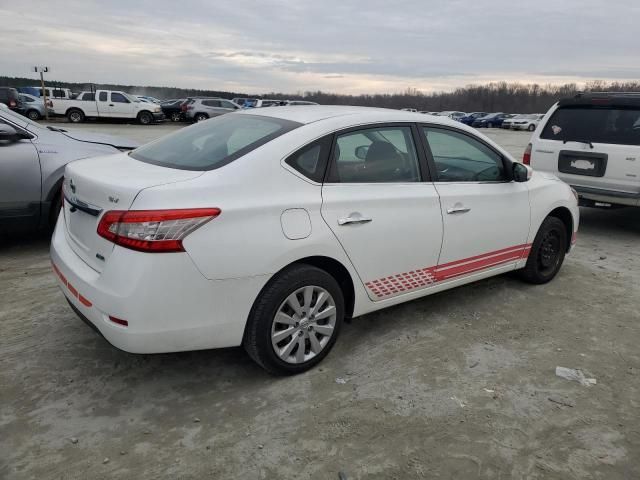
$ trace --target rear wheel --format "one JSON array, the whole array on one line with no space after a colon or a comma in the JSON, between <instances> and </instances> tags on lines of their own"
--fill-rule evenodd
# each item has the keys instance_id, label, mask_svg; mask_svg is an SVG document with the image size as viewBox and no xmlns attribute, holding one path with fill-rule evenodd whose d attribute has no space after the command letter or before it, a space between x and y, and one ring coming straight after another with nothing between
<instances>
[{"instance_id":1,"label":"rear wheel","mask_svg":"<svg viewBox=\"0 0 640 480\"><path fill-rule=\"evenodd\" d=\"M36 121L40 119L41 118L40 114L37 110L31 109L26 112L26 116L31 120Z\"/></svg>"},{"instance_id":2,"label":"rear wheel","mask_svg":"<svg viewBox=\"0 0 640 480\"><path fill-rule=\"evenodd\" d=\"M567 246L567 232L564 223L559 219L555 217L547 217L543 222L534 240L526 265L520 272L521 277L529 283L540 284L546 283L553 279L561 267L564 259Z\"/></svg>"},{"instance_id":3,"label":"rear wheel","mask_svg":"<svg viewBox=\"0 0 640 480\"><path fill-rule=\"evenodd\" d=\"M181 113L179 112L173 112L170 117L172 122L177 122L181 121L182 117Z\"/></svg>"},{"instance_id":4,"label":"rear wheel","mask_svg":"<svg viewBox=\"0 0 640 480\"><path fill-rule=\"evenodd\" d=\"M75 123L80 123L84 121L85 117L84 113L80 110L76 109L73 109L68 112L67 113L67 117L70 122Z\"/></svg>"},{"instance_id":5,"label":"rear wheel","mask_svg":"<svg viewBox=\"0 0 640 480\"><path fill-rule=\"evenodd\" d=\"M138 120L140 124L145 125L151 124L153 120L153 116L149 112L143 111L138 114Z\"/></svg>"},{"instance_id":6,"label":"rear wheel","mask_svg":"<svg viewBox=\"0 0 640 480\"><path fill-rule=\"evenodd\" d=\"M321 361L329 352L333 346L339 333L344 315L344 300L342 292L336 280L325 271L309 265L300 264L289 267L272 279L263 290L252 308L246 329L243 344L249 355L268 372L274 374L295 374L308 370Z\"/></svg>"},{"instance_id":7,"label":"rear wheel","mask_svg":"<svg viewBox=\"0 0 640 480\"><path fill-rule=\"evenodd\" d=\"M200 122L208 119L209 118L207 114L203 113L199 113L195 115L195 118L196 122Z\"/></svg>"},{"instance_id":8,"label":"rear wheel","mask_svg":"<svg viewBox=\"0 0 640 480\"><path fill-rule=\"evenodd\" d=\"M529 132L533 132L535 129L536 128L534 124L530 124L532 125L529 125L527 129Z\"/></svg>"}]
</instances>

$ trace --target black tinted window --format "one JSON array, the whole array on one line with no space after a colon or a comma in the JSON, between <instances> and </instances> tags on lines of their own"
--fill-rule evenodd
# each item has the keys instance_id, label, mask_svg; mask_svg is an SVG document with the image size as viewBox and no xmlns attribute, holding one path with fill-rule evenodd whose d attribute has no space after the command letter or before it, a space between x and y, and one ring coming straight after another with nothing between
<instances>
[{"instance_id":1,"label":"black tinted window","mask_svg":"<svg viewBox=\"0 0 640 480\"><path fill-rule=\"evenodd\" d=\"M479 141L465 134L446 129L430 128L422 128L424 132L436 166L437 174L437 181L443 182L490 181L502 181L506 180L504 165L501 156Z\"/></svg>"},{"instance_id":2,"label":"black tinted window","mask_svg":"<svg viewBox=\"0 0 640 480\"><path fill-rule=\"evenodd\" d=\"M593 106L577 106L575 107L563 107L556 110L546 124L540 138L544 139L566 141L579 141L611 144L640 145L640 108L613 108Z\"/></svg>"},{"instance_id":3,"label":"black tinted window","mask_svg":"<svg viewBox=\"0 0 640 480\"><path fill-rule=\"evenodd\" d=\"M94 101L95 99L95 93L85 93L84 95L83 93L82 100L85 101Z\"/></svg>"},{"instance_id":4,"label":"black tinted window","mask_svg":"<svg viewBox=\"0 0 640 480\"><path fill-rule=\"evenodd\" d=\"M331 146L331 136L313 143L303 148L287 158L286 163L306 177L316 182L321 183L323 179L327 161L329 150Z\"/></svg>"},{"instance_id":5,"label":"black tinted window","mask_svg":"<svg viewBox=\"0 0 640 480\"><path fill-rule=\"evenodd\" d=\"M229 114L216 117L188 128L183 129L137 149L131 152L130 156L141 161L177 169L192 170L210 170L219 168L293 129L301 125L298 123L275 118L236 114Z\"/></svg>"},{"instance_id":6,"label":"black tinted window","mask_svg":"<svg viewBox=\"0 0 640 480\"><path fill-rule=\"evenodd\" d=\"M111 101L115 103L130 103L128 99L123 95L119 93L115 92L114 92L112 93L111 94Z\"/></svg>"},{"instance_id":7,"label":"black tinted window","mask_svg":"<svg viewBox=\"0 0 640 480\"><path fill-rule=\"evenodd\" d=\"M107 92L103 91L99 93L99 100L102 101L107 101Z\"/></svg>"},{"instance_id":8,"label":"black tinted window","mask_svg":"<svg viewBox=\"0 0 640 480\"><path fill-rule=\"evenodd\" d=\"M216 100L203 100L202 103L203 105L211 107L220 107L220 101Z\"/></svg>"}]
</instances>

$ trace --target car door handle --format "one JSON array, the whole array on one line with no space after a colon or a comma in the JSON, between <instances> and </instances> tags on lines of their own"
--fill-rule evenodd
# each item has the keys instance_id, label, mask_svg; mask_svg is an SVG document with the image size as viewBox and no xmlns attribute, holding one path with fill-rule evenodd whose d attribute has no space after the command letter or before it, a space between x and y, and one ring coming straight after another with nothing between
<instances>
[{"instance_id":1,"label":"car door handle","mask_svg":"<svg viewBox=\"0 0 640 480\"><path fill-rule=\"evenodd\" d=\"M371 222L373 218L365 217L358 213L353 213L349 215L350 216L339 218L337 224L341 226L349 224L362 224Z\"/></svg>"},{"instance_id":2,"label":"car door handle","mask_svg":"<svg viewBox=\"0 0 640 480\"><path fill-rule=\"evenodd\" d=\"M446 213L450 214L454 214L465 213L469 212L472 208L461 206L454 206L456 207L448 208Z\"/></svg>"}]
</instances>

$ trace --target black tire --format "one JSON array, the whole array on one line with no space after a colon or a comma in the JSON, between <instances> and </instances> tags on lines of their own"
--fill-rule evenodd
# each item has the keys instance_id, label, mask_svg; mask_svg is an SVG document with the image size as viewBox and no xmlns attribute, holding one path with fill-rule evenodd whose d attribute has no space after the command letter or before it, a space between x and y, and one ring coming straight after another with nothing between
<instances>
[{"instance_id":1,"label":"black tire","mask_svg":"<svg viewBox=\"0 0 640 480\"><path fill-rule=\"evenodd\" d=\"M487 128L493 128L493 124L490 122L488 123L487 124Z\"/></svg>"},{"instance_id":2,"label":"black tire","mask_svg":"<svg viewBox=\"0 0 640 480\"><path fill-rule=\"evenodd\" d=\"M243 346L251 358L268 372L274 375L290 375L300 373L310 369L326 357L339 335L344 316L344 299L342 291L335 278L325 271L310 265L302 264L297 264L285 269L269 281L256 300L251 310L245 331ZM281 305L292 293L306 286L317 286L323 288L332 296L335 303L336 319L332 335L324 348L316 356L305 362L299 363L287 363L277 355L271 342L272 325Z\"/></svg>"},{"instance_id":3,"label":"black tire","mask_svg":"<svg viewBox=\"0 0 640 480\"><path fill-rule=\"evenodd\" d=\"M55 227L56 223L62 207L62 199L61 194L57 194L53 201L52 201L49 213L49 227L52 232Z\"/></svg>"},{"instance_id":4,"label":"black tire","mask_svg":"<svg viewBox=\"0 0 640 480\"><path fill-rule=\"evenodd\" d=\"M40 113L36 110L35 109L31 109L26 112L26 115L30 120L35 121L39 120L41 117Z\"/></svg>"},{"instance_id":5,"label":"black tire","mask_svg":"<svg viewBox=\"0 0 640 480\"><path fill-rule=\"evenodd\" d=\"M548 282L555 277L562 265L565 255L567 247L567 233L565 225L561 220L555 217L547 217L543 222L539 229L534 241L525 267L519 272L522 279L533 284L543 284Z\"/></svg>"},{"instance_id":6,"label":"black tire","mask_svg":"<svg viewBox=\"0 0 640 480\"><path fill-rule=\"evenodd\" d=\"M84 114L81 110L77 109L72 109L67 112L67 116L68 120L72 123L80 123L84 122L85 118Z\"/></svg>"},{"instance_id":7,"label":"black tire","mask_svg":"<svg viewBox=\"0 0 640 480\"><path fill-rule=\"evenodd\" d=\"M152 123L153 121L153 117L151 113L146 111L143 111L138 114L138 122L143 125L148 125Z\"/></svg>"},{"instance_id":8,"label":"black tire","mask_svg":"<svg viewBox=\"0 0 640 480\"><path fill-rule=\"evenodd\" d=\"M203 121L208 119L210 117L205 113L197 113L194 118L195 121L198 122Z\"/></svg>"},{"instance_id":9,"label":"black tire","mask_svg":"<svg viewBox=\"0 0 640 480\"><path fill-rule=\"evenodd\" d=\"M172 122L179 122L182 120L182 116L181 112L173 112L170 117Z\"/></svg>"},{"instance_id":10,"label":"black tire","mask_svg":"<svg viewBox=\"0 0 640 480\"><path fill-rule=\"evenodd\" d=\"M529 125L527 129L529 132L533 132L535 129L536 128L534 124L530 124L532 125Z\"/></svg>"}]
</instances>

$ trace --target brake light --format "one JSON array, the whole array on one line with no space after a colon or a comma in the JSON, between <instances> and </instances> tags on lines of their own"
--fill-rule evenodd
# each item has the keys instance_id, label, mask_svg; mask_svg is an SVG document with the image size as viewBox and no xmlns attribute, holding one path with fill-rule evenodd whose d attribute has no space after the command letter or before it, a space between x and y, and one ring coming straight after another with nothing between
<instances>
[{"instance_id":1,"label":"brake light","mask_svg":"<svg viewBox=\"0 0 640 480\"><path fill-rule=\"evenodd\" d=\"M523 155L522 162L522 163L526 165L530 165L531 163L531 159L532 145L533 144L529 143L526 148Z\"/></svg>"},{"instance_id":2,"label":"brake light","mask_svg":"<svg viewBox=\"0 0 640 480\"><path fill-rule=\"evenodd\" d=\"M98 235L118 245L131 249L144 252L184 252L182 241L185 237L204 224L220 215L221 210L217 208L203 208L198 209L154 210L108 211L102 216L97 229Z\"/></svg>"},{"instance_id":3,"label":"brake light","mask_svg":"<svg viewBox=\"0 0 640 480\"><path fill-rule=\"evenodd\" d=\"M9 102L9 107L11 107L15 108L17 106L17 102L13 99L10 99Z\"/></svg>"}]
</instances>

